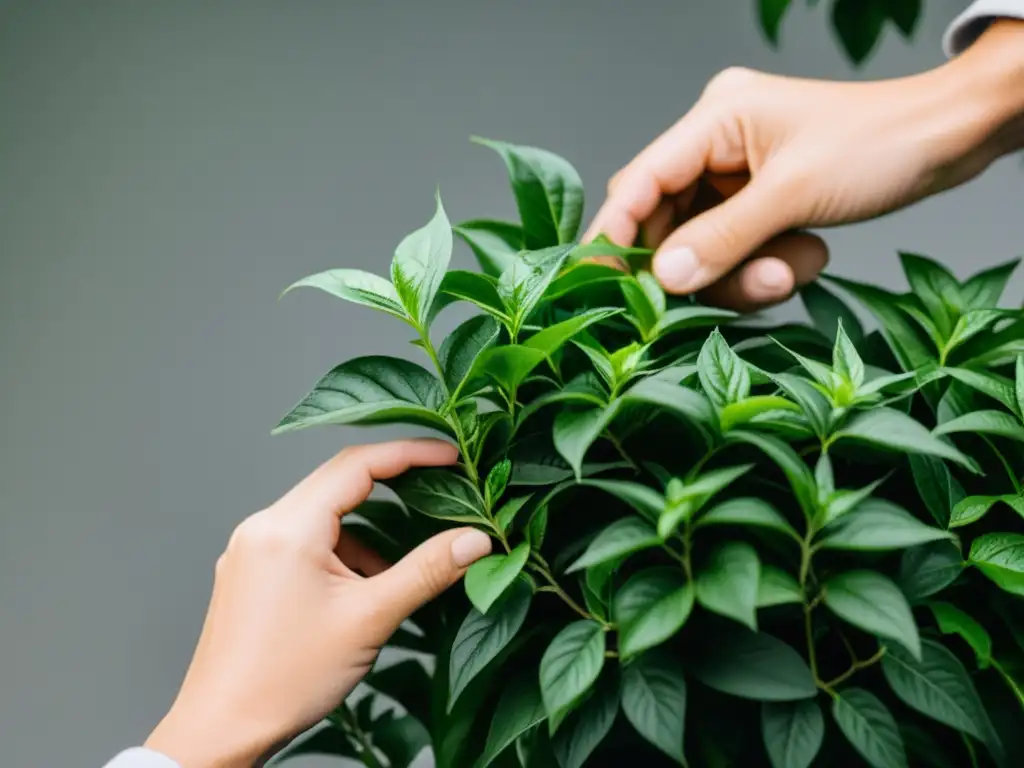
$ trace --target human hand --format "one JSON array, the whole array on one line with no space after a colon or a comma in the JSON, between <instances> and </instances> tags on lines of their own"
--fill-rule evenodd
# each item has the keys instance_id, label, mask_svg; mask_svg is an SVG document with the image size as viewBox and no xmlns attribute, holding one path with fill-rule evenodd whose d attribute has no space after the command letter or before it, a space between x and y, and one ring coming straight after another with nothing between
<instances>
[{"instance_id":1,"label":"human hand","mask_svg":"<svg viewBox=\"0 0 1024 768\"><path fill-rule=\"evenodd\" d=\"M314 472L274 505L239 524L216 566L212 601L191 665L173 707L145 744L176 761L182 768L232 768L255 765L302 730L316 723L343 700L371 668L380 648L406 618L457 581L471 563L490 552L490 537L470 528L449 530L432 538L391 567L347 534L338 519L369 497L374 481L394 477L413 467L449 465L458 459L455 447L436 440L412 440L347 448Z\"/></svg>"},{"instance_id":2,"label":"human hand","mask_svg":"<svg viewBox=\"0 0 1024 768\"><path fill-rule=\"evenodd\" d=\"M700 292L702 300L746 311L787 299L795 289L813 280L828 260L823 240L798 229L843 224L879 216L971 179L1001 155L1024 145L1024 22L998 22L962 56L929 73L886 81L861 83L825 82L776 76L733 68L713 79L694 108L611 179L607 198L584 239L603 233L620 245L631 245L642 226L646 246L657 248L652 269L667 291L678 294Z\"/></svg>"}]
</instances>

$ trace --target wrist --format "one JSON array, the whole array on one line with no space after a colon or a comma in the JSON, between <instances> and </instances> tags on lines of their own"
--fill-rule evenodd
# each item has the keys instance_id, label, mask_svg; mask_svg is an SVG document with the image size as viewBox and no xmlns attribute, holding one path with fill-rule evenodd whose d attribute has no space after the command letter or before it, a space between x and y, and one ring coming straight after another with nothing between
<instances>
[{"instance_id":1,"label":"wrist","mask_svg":"<svg viewBox=\"0 0 1024 768\"><path fill-rule=\"evenodd\" d=\"M269 750L269 746L255 739L245 737L246 728L239 728L238 724L224 723L222 717L186 716L173 708L158 725L146 741L144 746L169 758L183 768L251 768L261 764L261 760Z\"/></svg>"}]
</instances>

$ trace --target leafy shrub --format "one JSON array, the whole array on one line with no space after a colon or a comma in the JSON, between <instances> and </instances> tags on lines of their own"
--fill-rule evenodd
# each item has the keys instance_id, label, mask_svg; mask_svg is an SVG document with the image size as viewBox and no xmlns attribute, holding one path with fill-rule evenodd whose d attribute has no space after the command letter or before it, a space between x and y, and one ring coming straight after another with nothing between
<instances>
[{"instance_id":1,"label":"leafy shrub","mask_svg":"<svg viewBox=\"0 0 1024 768\"><path fill-rule=\"evenodd\" d=\"M413 470L389 484L403 504L373 499L344 521L369 544L394 559L448 524L473 525L494 536L497 553L470 568L463 585L419 612L389 643L414 657L370 673L367 696L338 708L327 727L294 745L290 754L322 752L353 757L370 766L405 766L427 744L440 767L585 765L802 766L1011 765L1024 746L1024 534L1020 468L1024 466L1024 316L996 306L1015 262L982 272L963 282L926 257L902 255L912 293L899 294L833 276L827 281L858 300L882 325L869 333L834 292L814 284L802 296L814 324L763 328L729 312L666 296L644 267L648 250L575 242L584 206L581 180L567 161L542 150L486 141L505 160L522 223L475 220L451 227L439 200L433 220L400 242L391 265L391 279L350 269L332 270L297 282L386 313L407 324L434 371L392 356L361 357L333 368L279 424L278 433L319 425L406 424L429 428L458 443L462 458L458 468ZM478 310L438 344L429 329L440 312L459 301ZM484 271L449 270L454 233L471 247ZM615 252L633 266L630 274L586 259Z\"/></svg>"}]
</instances>

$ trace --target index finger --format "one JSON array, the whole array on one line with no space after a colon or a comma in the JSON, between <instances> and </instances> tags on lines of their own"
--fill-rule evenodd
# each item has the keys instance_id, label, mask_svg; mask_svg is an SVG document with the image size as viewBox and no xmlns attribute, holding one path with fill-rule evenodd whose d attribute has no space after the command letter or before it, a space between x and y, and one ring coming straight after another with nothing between
<instances>
[{"instance_id":1,"label":"index finger","mask_svg":"<svg viewBox=\"0 0 1024 768\"><path fill-rule=\"evenodd\" d=\"M337 516L346 514L368 498L376 481L395 477L414 467L430 467L452 465L458 458L458 450L450 443L433 439L412 439L346 448L322 465L292 489L279 503L285 506L293 506L319 514L327 513Z\"/></svg>"},{"instance_id":2,"label":"index finger","mask_svg":"<svg viewBox=\"0 0 1024 768\"><path fill-rule=\"evenodd\" d=\"M586 233L584 240L590 240L602 233L618 245L629 246L635 241L641 224L653 214L664 197L680 193L698 179L707 168L710 152L710 131L703 110L695 108L641 152L637 157L618 173L606 199Z\"/></svg>"}]
</instances>

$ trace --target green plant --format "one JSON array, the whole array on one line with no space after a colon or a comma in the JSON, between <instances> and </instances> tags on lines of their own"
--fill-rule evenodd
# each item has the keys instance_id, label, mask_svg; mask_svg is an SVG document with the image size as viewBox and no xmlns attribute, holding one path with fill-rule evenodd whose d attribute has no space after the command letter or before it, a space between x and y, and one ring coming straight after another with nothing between
<instances>
[{"instance_id":1,"label":"green plant","mask_svg":"<svg viewBox=\"0 0 1024 768\"><path fill-rule=\"evenodd\" d=\"M648 250L575 242L583 208L582 183L568 162L543 150L480 140L504 158L522 222L475 220L451 227L439 200L432 221L400 242L390 279L343 268L297 282L392 315L407 325L433 371L403 359L377 356L348 361L331 370L279 424L278 433L319 425L407 424L432 429L459 444L459 467L412 471L389 484L402 503L372 500L344 523L387 557L397 558L447 524L474 525L494 536L497 553L470 568L463 585L422 610L389 644L415 656L370 673L365 697L342 705L325 728L294 745L289 753L322 752L353 757L368 766L404 766L427 745L441 768L494 765L574 768L581 765L802 766L1011 765L1024 747L1024 496L1021 492L1024 434L1024 315L996 307L1015 262L959 281L941 265L920 256L901 257L912 291L903 295L833 276L827 280L873 312L882 329L869 333L836 294L817 283L802 294L814 326L757 327L726 311L665 295L646 269ZM477 311L438 343L431 323L456 301ZM454 234L469 245L484 271L449 270ZM628 273L586 259L615 252L633 266Z\"/></svg>"}]
</instances>

